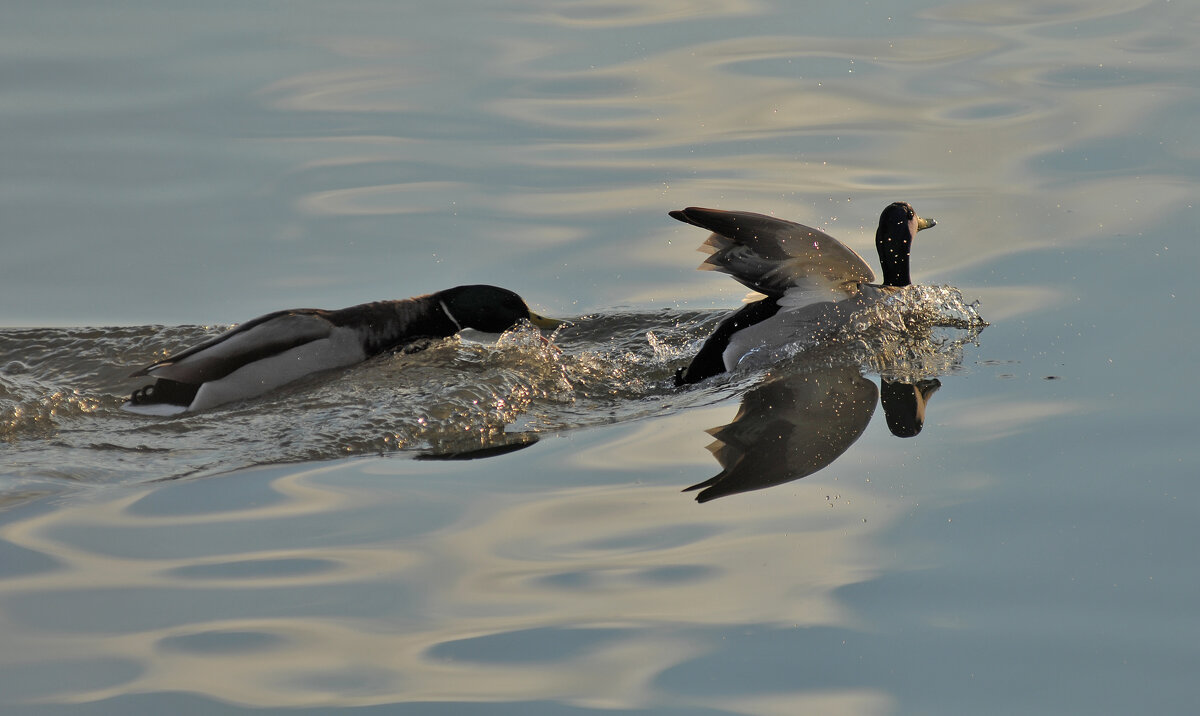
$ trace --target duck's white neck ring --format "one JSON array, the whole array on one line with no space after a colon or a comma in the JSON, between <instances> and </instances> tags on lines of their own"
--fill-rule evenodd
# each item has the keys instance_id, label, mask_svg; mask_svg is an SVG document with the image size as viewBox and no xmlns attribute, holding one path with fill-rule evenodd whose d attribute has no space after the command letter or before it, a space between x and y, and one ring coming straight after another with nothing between
<instances>
[{"instance_id":1,"label":"duck's white neck ring","mask_svg":"<svg viewBox=\"0 0 1200 716\"><path fill-rule=\"evenodd\" d=\"M439 300L439 304L443 311L453 324L456 326L457 332L462 332L463 327L452 314L443 300Z\"/></svg>"}]
</instances>

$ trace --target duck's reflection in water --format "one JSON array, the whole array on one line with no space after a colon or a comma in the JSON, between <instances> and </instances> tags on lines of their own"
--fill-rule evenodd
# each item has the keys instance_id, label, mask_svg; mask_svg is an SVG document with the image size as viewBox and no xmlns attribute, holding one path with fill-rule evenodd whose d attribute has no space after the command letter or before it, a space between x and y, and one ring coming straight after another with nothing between
<instances>
[{"instance_id":1,"label":"duck's reflection in water","mask_svg":"<svg viewBox=\"0 0 1200 716\"><path fill-rule=\"evenodd\" d=\"M516 433L503 433L498 436L493 436L491 444L473 446L468 448L444 445L440 446L436 449L415 455L416 460L442 461L462 461L489 458L514 452L527 448L538 442L538 436L531 432L518 432Z\"/></svg>"},{"instance_id":2,"label":"duck's reflection in water","mask_svg":"<svg viewBox=\"0 0 1200 716\"><path fill-rule=\"evenodd\" d=\"M855 365L842 365L796 373L769 380L747 392L733 422L707 431L716 439L708 447L723 469L713 478L689 487L685 491L700 490L696 501L705 502L728 495L762 489L803 478L825 468L845 452L864 432L874 413L877 399L882 404L890 431L900 437L913 437L921 431L928 401L941 384L936 378L909 383L881 379L882 390Z\"/></svg>"}]
</instances>

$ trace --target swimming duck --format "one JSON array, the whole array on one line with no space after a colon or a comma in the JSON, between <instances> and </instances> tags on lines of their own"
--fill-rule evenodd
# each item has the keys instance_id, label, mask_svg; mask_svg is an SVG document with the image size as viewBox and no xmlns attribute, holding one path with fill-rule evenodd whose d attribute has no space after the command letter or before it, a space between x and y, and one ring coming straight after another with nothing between
<instances>
[{"instance_id":1,"label":"swimming duck","mask_svg":"<svg viewBox=\"0 0 1200 716\"><path fill-rule=\"evenodd\" d=\"M466 285L408 299L367 303L338 310L298 309L278 311L247 321L222 334L133 373L130 377L149 376L158 380L135 391L122 407L131 412L153 415L170 415L199 410L259 395L316 372L353 365L376 355L403 347L420 339L445 338L468 328L490 333L503 332L524 318L542 328L554 328L563 322L533 313L519 295L506 289L485 285Z\"/></svg>"},{"instance_id":2,"label":"swimming duck","mask_svg":"<svg viewBox=\"0 0 1200 716\"><path fill-rule=\"evenodd\" d=\"M797 340L806 337L816 338L841 326L854 312L910 283L909 262L912 243L917 232L936 225L936 221L919 217L907 202L896 202L886 207L880 215L875 241L884 277L883 285L874 285L875 276L869 265L853 250L818 229L764 215L693 207L669 213L673 218L713 232L700 249L712 254L699 268L724 272L753 290L766 294L765 298L751 302L724 320L707 340L689 365L676 371L675 385L687 385L734 368L745 355L765 345L779 344L782 338Z\"/></svg>"}]
</instances>

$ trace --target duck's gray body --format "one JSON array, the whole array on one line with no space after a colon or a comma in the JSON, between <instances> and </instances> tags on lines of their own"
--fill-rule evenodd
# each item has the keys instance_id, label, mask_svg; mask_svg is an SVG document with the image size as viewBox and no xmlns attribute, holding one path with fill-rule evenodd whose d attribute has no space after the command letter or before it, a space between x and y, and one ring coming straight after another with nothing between
<instances>
[{"instance_id":1,"label":"duck's gray body","mask_svg":"<svg viewBox=\"0 0 1200 716\"><path fill-rule=\"evenodd\" d=\"M467 286L409 299L368 303L339 310L299 309L279 311L248 321L214 338L137 371L131 377L148 376L157 379L155 383L137 391L123 407L128 411L156 416L202 410L237 400L255 397L313 373L350 366L378 354L397 349L420 339L448 337L467 327L490 332L504 331L523 317L545 327L557 323L532 313L514 292L487 286Z\"/></svg>"},{"instance_id":2,"label":"duck's gray body","mask_svg":"<svg viewBox=\"0 0 1200 716\"><path fill-rule=\"evenodd\" d=\"M700 249L711 254L699 268L723 272L766 297L748 304L721 323L690 364L676 374L676 384L693 383L734 368L756 351L789 343L818 340L841 328L859 310L909 283L908 261L913 236L918 231L936 224L916 216L909 204L898 202L887 207L881 215L875 241L885 278L883 285L874 285L875 273L859 254L824 232L808 226L756 213L697 208L671 212L671 217L713 232Z\"/></svg>"}]
</instances>

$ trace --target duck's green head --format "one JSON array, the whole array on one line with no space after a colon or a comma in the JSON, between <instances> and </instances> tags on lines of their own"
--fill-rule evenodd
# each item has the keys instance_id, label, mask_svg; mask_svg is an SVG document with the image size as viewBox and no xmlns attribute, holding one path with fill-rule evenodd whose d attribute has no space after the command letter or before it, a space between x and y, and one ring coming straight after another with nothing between
<instances>
[{"instance_id":1,"label":"duck's green head","mask_svg":"<svg viewBox=\"0 0 1200 716\"><path fill-rule=\"evenodd\" d=\"M895 202L884 209L880 217L876 237L876 244L884 279L884 285L893 286L906 286L910 284L909 261L912 244L917 232L935 226L936 221L919 217L908 202Z\"/></svg>"},{"instance_id":2,"label":"duck's green head","mask_svg":"<svg viewBox=\"0 0 1200 716\"><path fill-rule=\"evenodd\" d=\"M540 328L555 328L564 322L541 316L531 311L519 295L507 289L488 285L467 285L444 290L435 295L454 322L461 328L471 328L490 333L499 333L509 329L521 319L527 319Z\"/></svg>"}]
</instances>

